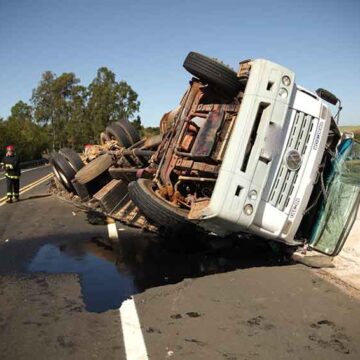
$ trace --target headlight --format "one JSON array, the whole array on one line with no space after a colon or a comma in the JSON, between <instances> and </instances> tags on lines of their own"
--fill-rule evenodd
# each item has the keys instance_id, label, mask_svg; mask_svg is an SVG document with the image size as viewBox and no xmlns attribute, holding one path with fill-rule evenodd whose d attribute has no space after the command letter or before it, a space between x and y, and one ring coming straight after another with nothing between
<instances>
[{"instance_id":1,"label":"headlight","mask_svg":"<svg viewBox=\"0 0 360 360\"><path fill-rule=\"evenodd\" d=\"M279 92L279 96L284 99L286 99L288 95L288 91L284 88L280 88Z\"/></svg>"},{"instance_id":2,"label":"headlight","mask_svg":"<svg viewBox=\"0 0 360 360\"><path fill-rule=\"evenodd\" d=\"M255 190L251 190L248 194L249 199L254 201L255 200L257 199L257 191Z\"/></svg>"},{"instance_id":3,"label":"headlight","mask_svg":"<svg viewBox=\"0 0 360 360\"><path fill-rule=\"evenodd\" d=\"M285 75L282 77L282 81L283 85L288 86L291 84L291 80L289 76Z\"/></svg>"},{"instance_id":4,"label":"headlight","mask_svg":"<svg viewBox=\"0 0 360 360\"><path fill-rule=\"evenodd\" d=\"M247 216L248 214L248 216L252 214L253 210L253 206L250 204L246 204L244 207L244 211Z\"/></svg>"}]
</instances>

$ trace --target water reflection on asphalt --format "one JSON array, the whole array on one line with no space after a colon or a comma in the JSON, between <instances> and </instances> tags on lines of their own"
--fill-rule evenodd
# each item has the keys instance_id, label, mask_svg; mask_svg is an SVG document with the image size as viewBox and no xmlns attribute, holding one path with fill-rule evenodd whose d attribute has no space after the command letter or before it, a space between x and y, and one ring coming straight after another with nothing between
<instances>
[{"instance_id":1,"label":"water reflection on asphalt","mask_svg":"<svg viewBox=\"0 0 360 360\"><path fill-rule=\"evenodd\" d=\"M96 244L89 243L85 244L78 244L78 247L57 246L50 244L42 246L28 267L28 272L66 273L64 272L80 274L82 293L87 311L100 312L113 308L117 308L122 301L133 294L137 292L132 276L124 274L118 271L114 262L95 253L90 252L86 245L98 247ZM102 252L112 252L108 250L101 249Z\"/></svg>"},{"instance_id":2,"label":"water reflection on asphalt","mask_svg":"<svg viewBox=\"0 0 360 360\"><path fill-rule=\"evenodd\" d=\"M153 236L139 231L130 230L121 233L120 245L113 251L93 241L83 242L64 242L59 245L49 244L43 245L39 250L28 266L28 272L65 273L78 273L80 277L83 298L87 311L98 312L118 308L125 299L148 288L179 282L185 278L191 278L243 268L257 266L267 266L284 264L284 260L271 250L268 244L257 242L237 241L235 245L218 250L197 252L198 253L181 253L167 250L156 241Z\"/></svg>"}]
</instances>

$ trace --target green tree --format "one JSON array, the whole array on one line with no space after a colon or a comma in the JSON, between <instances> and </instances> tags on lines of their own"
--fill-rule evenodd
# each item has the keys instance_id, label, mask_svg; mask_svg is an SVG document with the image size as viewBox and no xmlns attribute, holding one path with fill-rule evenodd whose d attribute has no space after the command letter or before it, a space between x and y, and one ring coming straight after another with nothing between
<instances>
[{"instance_id":1,"label":"green tree","mask_svg":"<svg viewBox=\"0 0 360 360\"><path fill-rule=\"evenodd\" d=\"M19 101L11 108L11 113L6 122L2 122L2 126L5 134L6 144L13 144L16 146L17 152L23 161L40 158L43 151L47 149L48 145L48 140L46 132L39 126L33 122L33 111L32 107L23 101Z\"/></svg>"},{"instance_id":2,"label":"green tree","mask_svg":"<svg viewBox=\"0 0 360 360\"><path fill-rule=\"evenodd\" d=\"M0 117L0 160L1 160L5 153L5 148L7 144L7 129L6 124L3 118Z\"/></svg>"},{"instance_id":3,"label":"green tree","mask_svg":"<svg viewBox=\"0 0 360 360\"><path fill-rule=\"evenodd\" d=\"M93 140L97 142L98 134L110 123L124 118L132 119L139 110L140 104L137 93L124 81L117 82L114 73L106 67L102 67L98 69L96 77L90 84L88 88L89 97L88 102L88 114L91 121L94 138Z\"/></svg>"},{"instance_id":4,"label":"green tree","mask_svg":"<svg viewBox=\"0 0 360 360\"><path fill-rule=\"evenodd\" d=\"M47 71L43 74L38 87L33 90L31 101L35 110L34 116L37 123L47 128L52 144L53 151L54 150L64 146L68 146L71 141L69 138L69 124L72 120L72 111L80 104L77 98L76 103L74 107L74 97L82 97L82 93L79 96L78 92L83 92L83 88L77 85L79 82L74 73L64 73L58 77L53 72ZM85 103L81 102L82 106L85 107ZM77 116L80 114L77 108Z\"/></svg>"},{"instance_id":5,"label":"green tree","mask_svg":"<svg viewBox=\"0 0 360 360\"><path fill-rule=\"evenodd\" d=\"M81 85L77 85L72 88L71 101L69 104L70 106L70 118L66 125L66 129L67 145L79 151L83 150L83 145L89 142L89 139L93 138L92 127L89 118L86 104L87 102L87 88Z\"/></svg>"},{"instance_id":6,"label":"green tree","mask_svg":"<svg viewBox=\"0 0 360 360\"><path fill-rule=\"evenodd\" d=\"M150 137L156 135L160 133L160 128L158 127L144 127L141 121L140 116L138 116L132 121L131 122L136 129L139 133L141 137Z\"/></svg>"},{"instance_id":7,"label":"green tree","mask_svg":"<svg viewBox=\"0 0 360 360\"><path fill-rule=\"evenodd\" d=\"M98 142L99 134L110 122L126 118L130 119L134 117L140 106L137 93L124 81L116 82L115 74L106 67L98 68L96 77L87 88L79 84L79 80L74 73L64 73L59 76L50 71L45 71L37 87L33 91L31 100L34 110L34 117L36 122L47 130L51 141L53 150L58 149L64 146L69 146L76 149L80 149L84 143L93 142Z\"/></svg>"},{"instance_id":8,"label":"green tree","mask_svg":"<svg viewBox=\"0 0 360 360\"><path fill-rule=\"evenodd\" d=\"M87 142L98 143L99 134L109 123L123 118L134 119L134 123L142 132L143 128L139 116L135 118L140 106L137 93L124 81L117 82L114 73L106 67L98 68L96 76L87 88L81 85L74 73L68 72L57 76L54 72L48 71L44 72L38 85L32 92L31 105L21 102L17 103L12 109L9 120L0 122L0 145L12 142L19 144L24 157L32 157L46 144L54 150L67 146L80 150ZM38 136L39 141L33 137Z\"/></svg>"}]
</instances>

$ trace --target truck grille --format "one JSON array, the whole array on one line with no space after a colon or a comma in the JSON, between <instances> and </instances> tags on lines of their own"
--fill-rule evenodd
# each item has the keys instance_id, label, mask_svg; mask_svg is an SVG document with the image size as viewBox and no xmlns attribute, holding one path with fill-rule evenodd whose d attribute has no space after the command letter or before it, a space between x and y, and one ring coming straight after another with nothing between
<instances>
[{"instance_id":1,"label":"truck grille","mask_svg":"<svg viewBox=\"0 0 360 360\"><path fill-rule=\"evenodd\" d=\"M276 176L272 189L271 189L268 201L274 206L283 211L287 206L290 200L298 175L298 170L294 171L289 170L285 164L284 158ZM299 111L296 111L294 121L284 155L285 157L289 150L296 149L303 155L305 154L313 127L313 123L314 117Z\"/></svg>"}]
</instances>

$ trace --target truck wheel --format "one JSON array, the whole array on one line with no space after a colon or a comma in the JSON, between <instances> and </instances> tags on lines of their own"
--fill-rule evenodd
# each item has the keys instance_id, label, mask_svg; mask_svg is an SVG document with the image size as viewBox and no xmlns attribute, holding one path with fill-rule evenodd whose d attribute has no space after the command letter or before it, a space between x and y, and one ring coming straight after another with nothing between
<instances>
[{"instance_id":1,"label":"truck wheel","mask_svg":"<svg viewBox=\"0 0 360 360\"><path fill-rule=\"evenodd\" d=\"M148 219L160 228L174 227L180 225L185 225L190 223L186 220L188 212L185 210L175 207L165 200L163 200L158 196L156 194L153 189L153 182L148 179L139 179L136 181L131 182L128 186L129 197L145 216Z\"/></svg>"},{"instance_id":2,"label":"truck wheel","mask_svg":"<svg viewBox=\"0 0 360 360\"><path fill-rule=\"evenodd\" d=\"M110 137L104 132L101 132L100 135L100 144L103 145L108 141L110 141Z\"/></svg>"},{"instance_id":3,"label":"truck wheel","mask_svg":"<svg viewBox=\"0 0 360 360\"><path fill-rule=\"evenodd\" d=\"M70 165L74 170L76 172L80 170L84 165L84 164L80 157L78 153L72 149L68 148L63 148L59 150L59 153L64 156L64 158L68 161Z\"/></svg>"},{"instance_id":4,"label":"truck wheel","mask_svg":"<svg viewBox=\"0 0 360 360\"><path fill-rule=\"evenodd\" d=\"M196 52L190 52L187 56L183 64L184 68L193 75L198 78L202 81L216 86L227 92L230 95L236 95L243 86L240 82L237 76L236 72L226 66L215 60Z\"/></svg>"},{"instance_id":5,"label":"truck wheel","mask_svg":"<svg viewBox=\"0 0 360 360\"><path fill-rule=\"evenodd\" d=\"M116 140L121 147L125 147L126 148L132 145L132 144L128 138L124 130L120 125L119 123L115 122L116 123L112 123L106 127L105 132L105 133L109 138L111 140Z\"/></svg>"},{"instance_id":6,"label":"truck wheel","mask_svg":"<svg viewBox=\"0 0 360 360\"><path fill-rule=\"evenodd\" d=\"M99 176L109 169L113 162L111 154L103 154L92 161L85 166L79 171L76 174L75 178L79 184L86 184Z\"/></svg>"},{"instance_id":7,"label":"truck wheel","mask_svg":"<svg viewBox=\"0 0 360 360\"><path fill-rule=\"evenodd\" d=\"M140 141L140 137L138 132L134 126L125 118L123 118L117 122L121 127L123 129L132 145Z\"/></svg>"},{"instance_id":8,"label":"truck wheel","mask_svg":"<svg viewBox=\"0 0 360 360\"><path fill-rule=\"evenodd\" d=\"M73 190L72 182L71 182L74 178L76 173L74 169L70 166L69 162L66 160L64 156L58 153L54 153L51 157L50 162L53 168L53 171L56 177L61 184L70 192L74 191Z\"/></svg>"}]
</instances>

